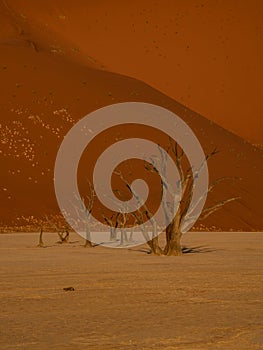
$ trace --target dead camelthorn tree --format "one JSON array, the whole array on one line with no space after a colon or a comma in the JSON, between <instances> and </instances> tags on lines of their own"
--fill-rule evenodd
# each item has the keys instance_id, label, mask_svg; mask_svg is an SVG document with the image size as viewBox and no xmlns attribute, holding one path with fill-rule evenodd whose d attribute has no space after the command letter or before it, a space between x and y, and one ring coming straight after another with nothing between
<instances>
[{"instance_id":1,"label":"dead camelthorn tree","mask_svg":"<svg viewBox=\"0 0 263 350\"><path fill-rule=\"evenodd\" d=\"M134 225L130 227L130 233L128 238L127 228L126 225L129 220L129 218L132 214L127 213L124 209L125 208L121 208L118 213L113 213L110 217L106 216L104 212L102 212L102 217L105 222L110 228L110 241L112 242L116 242L117 240L117 231L119 227L121 234L120 245L124 245L126 243L131 243L133 240L134 227L137 223L137 222L136 218L134 221Z\"/></svg>"},{"instance_id":2,"label":"dead camelthorn tree","mask_svg":"<svg viewBox=\"0 0 263 350\"><path fill-rule=\"evenodd\" d=\"M91 241L90 224L90 218L94 203L95 193L95 191L89 182L90 190L90 194L87 199L88 199L87 207L86 205L85 208L83 207L83 209L85 213L86 221L86 226L85 224L86 230L86 234L85 243L84 247L91 247L93 246ZM85 205L83 200L82 202L84 207L84 205Z\"/></svg>"},{"instance_id":3,"label":"dead camelthorn tree","mask_svg":"<svg viewBox=\"0 0 263 350\"><path fill-rule=\"evenodd\" d=\"M79 215L79 213L77 209L76 208L76 213L78 217L84 217L85 235L85 241L84 248L93 247L91 240L90 219L94 204L94 199L96 195L95 190L90 181L87 181L89 186L89 193L87 196L82 198L82 200L79 198L80 205L81 209L80 209L83 215Z\"/></svg>"},{"instance_id":4,"label":"dead camelthorn tree","mask_svg":"<svg viewBox=\"0 0 263 350\"><path fill-rule=\"evenodd\" d=\"M37 247L46 247L44 243L44 239L43 238L44 232L57 232L57 233L59 237L59 243L64 243L68 241L69 237L69 226L64 222L63 218L59 215L50 215L49 218L46 214L43 219L37 219L37 222L40 227L39 241Z\"/></svg>"},{"instance_id":5,"label":"dead camelthorn tree","mask_svg":"<svg viewBox=\"0 0 263 350\"><path fill-rule=\"evenodd\" d=\"M104 212L102 212L102 215L103 219L105 222L110 228L110 240L111 242L115 242L117 239L117 232L118 224L117 220L114 220L114 218L115 214L113 214L109 217L106 216Z\"/></svg>"},{"instance_id":6,"label":"dead camelthorn tree","mask_svg":"<svg viewBox=\"0 0 263 350\"><path fill-rule=\"evenodd\" d=\"M132 243L133 241L134 229L137 228L135 227L139 225L137 218L131 213L132 217L133 215L134 220L133 224L130 228L130 234L128 240L129 243Z\"/></svg>"},{"instance_id":7,"label":"dead camelthorn tree","mask_svg":"<svg viewBox=\"0 0 263 350\"><path fill-rule=\"evenodd\" d=\"M136 220L136 224L139 226L140 230L143 235L145 240L150 248L152 253L156 255L162 255L162 250L159 245L159 241L157 229L157 224L153 216L146 205L144 203L142 206L143 209L139 209L135 212L133 214ZM151 226L150 230L145 224L145 220L149 220ZM133 191L133 195L139 200L139 196ZM148 231L150 231L150 235L149 233Z\"/></svg>"},{"instance_id":8,"label":"dead camelthorn tree","mask_svg":"<svg viewBox=\"0 0 263 350\"><path fill-rule=\"evenodd\" d=\"M64 243L68 243L69 239L70 231L69 233L70 228L68 224L66 223L64 223L56 222L54 219L52 223L49 218L46 216L45 215L46 221L46 225L48 225L49 229L54 230L54 228L59 238L59 240L57 243L63 244ZM41 238L43 234L43 226L41 230L42 232L42 234L40 233Z\"/></svg>"},{"instance_id":9,"label":"dead camelthorn tree","mask_svg":"<svg viewBox=\"0 0 263 350\"><path fill-rule=\"evenodd\" d=\"M43 233L44 229L43 231L43 226L41 226L40 231L39 239L39 243L38 243L37 247L41 247L41 248L45 246L43 240Z\"/></svg>"},{"instance_id":10,"label":"dead camelthorn tree","mask_svg":"<svg viewBox=\"0 0 263 350\"><path fill-rule=\"evenodd\" d=\"M192 214L195 208L208 193L212 191L215 186L222 181L230 177L220 178L216 180L210 185L205 193L201 194L199 199L192 208L191 201L193 196L193 192L195 188L195 183L204 167L205 162L217 153L217 149L208 154L205 158L199 169L194 170L190 167L183 166L183 158L186 157L183 150L179 150L178 144L170 140L169 147L165 150L159 146L160 156L156 159L151 159L151 164L145 161L145 169L149 171L158 173L160 177L162 186L163 198L167 198L165 192L168 192L171 184L167 183L166 176L167 155L170 153L176 164L180 178L179 183L175 185L181 187L181 198L175 193L172 203L167 201L162 201L162 205L167 224L165 231L165 247L161 247L158 240L157 225L154 221L154 218L146 206L141 200L139 196L135 193L127 180L120 171L118 174L125 183L130 192L138 201L141 205L141 209L135 213L133 213L147 242L153 254L172 256L178 256L182 255L181 239L183 234L183 228L198 218ZM226 204L239 198L235 197L223 200L203 210L198 220L206 219L210 215L221 208ZM152 225L152 237L149 236L147 229L144 223L145 217L149 220ZM177 207L176 213L172 210Z\"/></svg>"},{"instance_id":11,"label":"dead camelthorn tree","mask_svg":"<svg viewBox=\"0 0 263 350\"><path fill-rule=\"evenodd\" d=\"M147 206L136 192L132 188L128 181L123 175L121 171L115 171L115 174L119 176L122 181L126 184L126 186L130 192L136 199L140 207L137 211L131 213L134 219L134 227L138 226L145 240L151 249L151 252L157 255L161 255L162 251L159 245L158 238L157 225L156 221ZM149 220L151 227L150 229L146 226L145 221ZM131 239L133 230L130 237ZM149 235L149 229L151 232Z\"/></svg>"},{"instance_id":12,"label":"dead camelthorn tree","mask_svg":"<svg viewBox=\"0 0 263 350\"><path fill-rule=\"evenodd\" d=\"M117 225L120 229L121 235L120 245L125 245L123 244L128 243L128 238L126 229L126 225L128 221L129 216L125 210L120 210L116 217Z\"/></svg>"},{"instance_id":13,"label":"dead camelthorn tree","mask_svg":"<svg viewBox=\"0 0 263 350\"><path fill-rule=\"evenodd\" d=\"M47 227L47 221L43 219L39 219L38 222L38 223L40 227L39 241L37 245L37 247L44 248L45 246L43 238L43 235L44 231Z\"/></svg>"},{"instance_id":14,"label":"dead camelthorn tree","mask_svg":"<svg viewBox=\"0 0 263 350\"><path fill-rule=\"evenodd\" d=\"M110 217L106 216L104 212L102 212L102 216L107 225L110 227L110 241L112 242L116 242L117 240L117 232L119 227L121 236L120 241L120 245L122 246L124 245L132 242L133 232L133 228L132 228L128 239L127 226L127 222L128 223L131 216L131 215L128 211L128 207L124 204L123 204L117 213L113 213ZM120 192L119 190L113 190L113 192L118 193L118 194L124 201L124 198Z\"/></svg>"},{"instance_id":15,"label":"dead camelthorn tree","mask_svg":"<svg viewBox=\"0 0 263 350\"><path fill-rule=\"evenodd\" d=\"M61 232L57 232L58 235L60 240L57 242L61 244L66 243L68 243L69 239L69 227L67 226L64 231L63 229Z\"/></svg>"},{"instance_id":16,"label":"dead camelthorn tree","mask_svg":"<svg viewBox=\"0 0 263 350\"><path fill-rule=\"evenodd\" d=\"M167 226L165 231L166 239L166 243L162 253L165 255L176 255L174 256L182 255L181 239L183 226L197 218L190 215L203 198L220 182L228 178L220 178L213 182L208 188L207 192L200 195L198 202L197 202L192 209L191 204L195 183L204 167L205 162L219 152L216 149L206 156L199 169L194 171L191 167L183 167L183 158L186 157L183 150L179 151L178 145L170 139L170 143L166 151L166 152L159 146L161 168L162 170L161 179L163 191L165 191L169 188L169 184L165 182L165 176L167 155L170 151L175 160L180 177L181 188L182 190L181 199L178 204L178 208L174 217ZM203 210L198 220L202 220L221 208L226 204L237 199L237 197L233 197L219 202ZM165 214L168 218L169 208L168 203L164 202L163 205ZM156 172L157 168L153 165L152 171Z\"/></svg>"}]
</instances>

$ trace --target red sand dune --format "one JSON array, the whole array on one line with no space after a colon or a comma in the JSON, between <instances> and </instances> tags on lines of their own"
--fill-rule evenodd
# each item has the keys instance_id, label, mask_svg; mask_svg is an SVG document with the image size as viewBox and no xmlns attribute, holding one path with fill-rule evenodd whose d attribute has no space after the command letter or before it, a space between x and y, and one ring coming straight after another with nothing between
<instances>
[{"instance_id":1,"label":"red sand dune","mask_svg":"<svg viewBox=\"0 0 263 350\"><path fill-rule=\"evenodd\" d=\"M211 179L223 176L241 176L241 180L221 184L211 195L208 201L208 205L217 200L240 195L240 200L228 204L225 208L213 215L205 222L206 226L227 230L263 230L262 205L261 199L263 187L261 179L263 171L262 152L243 139L222 128L167 96L138 80L101 69L101 65L111 61L110 55L105 55L103 60L92 59L94 41L87 36L85 51L78 52L73 36L68 39L63 16L67 18L71 12L75 15L68 2L50 2L43 12L44 2L33 3L22 10L23 1L2 1L0 9L1 32L0 37L0 69L1 93L0 99L1 117L1 185L0 200L2 225L20 226L22 216L42 217L45 213L50 214L58 212L53 186L53 170L56 153L63 137L73 124L89 112L112 103L131 101L139 101L148 102L163 106L175 112L189 124L199 139L206 153L217 147L221 152L209 162L209 168ZM52 23L55 18L62 23L64 36L53 28ZM85 54L90 49L90 58ZM235 110L235 115L239 115L239 110ZM75 36L80 29L76 29ZM83 37L80 41L84 44Z\"/></svg>"},{"instance_id":2,"label":"red sand dune","mask_svg":"<svg viewBox=\"0 0 263 350\"><path fill-rule=\"evenodd\" d=\"M263 1L255 0L247 2L234 0L217 2L197 0L179 1L162 0L106 1L92 1L79 0L31 1L30 5L20 0L4 0L10 13L16 12L17 32L29 24L37 36L45 36L45 45L51 50L69 55L85 64L94 63L97 67L136 78L145 82L229 130L255 144L263 144L262 92L263 69L262 71L263 51L262 39L263 35ZM21 37L26 37L28 33L25 29Z\"/></svg>"}]
</instances>

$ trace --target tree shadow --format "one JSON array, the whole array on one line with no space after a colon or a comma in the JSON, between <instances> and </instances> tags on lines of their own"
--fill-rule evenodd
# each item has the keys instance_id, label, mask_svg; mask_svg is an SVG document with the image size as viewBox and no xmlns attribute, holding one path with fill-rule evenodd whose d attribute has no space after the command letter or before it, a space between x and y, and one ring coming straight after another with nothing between
<instances>
[{"instance_id":1,"label":"tree shadow","mask_svg":"<svg viewBox=\"0 0 263 350\"><path fill-rule=\"evenodd\" d=\"M182 250L183 255L188 254L210 253L215 251L218 250L210 247L202 246L198 246L190 247L184 246L183 245ZM79 243L79 241L63 242L57 241L56 243L40 246L34 246L37 248L48 248L55 247L61 245L70 245ZM133 252L139 252L150 255L152 252L150 248L134 248L127 246L124 245L123 248ZM110 244L108 243L116 244L116 242L102 242L100 243L93 243L92 247L95 248L95 247L104 246L104 244ZM86 248L88 248L84 245L79 245Z\"/></svg>"},{"instance_id":2,"label":"tree shadow","mask_svg":"<svg viewBox=\"0 0 263 350\"><path fill-rule=\"evenodd\" d=\"M146 248L145 249L143 248L138 249L128 248L129 251L133 251L140 252L148 254L151 254L151 250Z\"/></svg>"},{"instance_id":3,"label":"tree shadow","mask_svg":"<svg viewBox=\"0 0 263 350\"><path fill-rule=\"evenodd\" d=\"M197 246L193 247L182 247L182 250L183 254L190 254L203 253L207 253L216 251L216 249L203 246Z\"/></svg>"},{"instance_id":4,"label":"tree shadow","mask_svg":"<svg viewBox=\"0 0 263 350\"><path fill-rule=\"evenodd\" d=\"M186 246L182 247L182 251L183 255L188 254L206 253L212 252L216 251L216 249L207 247L205 246L186 247L184 247ZM135 249L131 248L127 249L130 251L134 251L148 254L152 254L151 249L143 248ZM164 256L163 254L162 256Z\"/></svg>"}]
</instances>

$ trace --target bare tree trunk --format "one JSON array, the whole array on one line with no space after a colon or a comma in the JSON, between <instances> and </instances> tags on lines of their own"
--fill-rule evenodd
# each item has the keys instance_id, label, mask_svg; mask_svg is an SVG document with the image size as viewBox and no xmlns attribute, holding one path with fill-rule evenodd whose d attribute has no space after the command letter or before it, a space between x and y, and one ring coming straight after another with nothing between
<instances>
[{"instance_id":1,"label":"bare tree trunk","mask_svg":"<svg viewBox=\"0 0 263 350\"><path fill-rule=\"evenodd\" d=\"M113 227L110 227L110 241L113 241Z\"/></svg>"},{"instance_id":2,"label":"bare tree trunk","mask_svg":"<svg viewBox=\"0 0 263 350\"><path fill-rule=\"evenodd\" d=\"M157 227L155 222L151 223L153 224L152 239L148 242L147 242L151 249L153 254L156 255L162 255L163 253L163 251L159 245L159 241L157 233Z\"/></svg>"},{"instance_id":3,"label":"bare tree trunk","mask_svg":"<svg viewBox=\"0 0 263 350\"><path fill-rule=\"evenodd\" d=\"M70 231L66 230L66 234L64 238L64 242L67 243L68 243L69 237L69 232Z\"/></svg>"},{"instance_id":4,"label":"bare tree trunk","mask_svg":"<svg viewBox=\"0 0 263 350\"><path fill-rule=\"evenodd\" d=\"M112 227L111 225L110 230L110 241L116 241L117 237L117 229L116 227Z\"/></svg>"},{"instance_id":5,"label":"bare tree trunk","mask_svg":"<svg viewBox=\"0 0 263 350\"><path fill-rule=\"evenodd\" d=\"M38 243L37 247L44 247L43 236L43 228L41 228L40 232L39 241L39 245Z\"/></svg>"},{"instance_id":6,"label":"bare tree trunk","mask_svg":"<svg viewBox=\"0 0 263 350\"><path fill-rule=\"evenodd\" d=\"M132 242L133 240L134 227L131 227L130 235L129 238L129 242Z\"/></svg>"},{"instance_id":7,"label":"bare tree trunk","mask_svg":"<svg viewBox=\"0 0 263 350\"><path fill-rule=\"evenodd\" d=\"M182 249L180 241L180 234L178 233L175 240L171 240L166 246L164 251L164 255L171 256L180 256L184 253L182 253Z\"/></svg>"},{"instance_id":8,"label":"bare tree trunk","mask_svg":"<svg viewBox=\"0 0 263 350\"><path fill-rule=\"evenodd\" d=\"M127 228L123 227L119 230L121 230L121 240L120 245L125 245L123 244L128 242L128 239L126 229Z\"/></svg>"},{"instance_id":9,"label":"bare tree trunk","mask_svg":"<svg viewBox=\"0 0 263 350\"><path fill-rule=\"evenodd\" d=\"M157 236L155 237L148 242L147 243L151 249L152 253L155 255L162 255L163 253L163 251L159 245L158 238Z\"/></svg>"},{"instance_id":10,"label":"bare tree trunk","mask_svg":"<svg viewBox=\"0 0 263 350\"><path fill-rule=\"evenodd\" d=\"M93 246L91 242L90 229L88 223L86 226L86 236L85 243L84 247L86 248L90 247L94 247Z\"/></svg>"},{"instance_id":11,"label":"bare tree trunk","mask_svg":"<svg viewBox=\"0 0 263 350\"><path fill-rule=\"evenodd\" d=\"M125 229L121 228L120 231L121 229L121 238L120 245L123 245L124 243L124 237L123 230Z\"/></svg>"},{"instance_id":12,"label":"bare tree trunk","mask_svg":"<svg viewBox=\"0 0 263 350\"><path fill-rule=\"evenodd\" d=\"M124 239L125 243L129 242L128 241L127 230L125 226L123 229Z\"/></svg>"},{"instance_id":13,"label":"bare tree trunk","mask_svg":"<svg viewBox=\"0 0 263 350\"><path fill-rule=\"evenodd\" d=\"M163 253L164 255L173 256L181 256L182 254L181 239L182 235L181 231L178 227L173 219L172 223L169 224L166 229L166 245Z\"/></svg>"}]
</instances>

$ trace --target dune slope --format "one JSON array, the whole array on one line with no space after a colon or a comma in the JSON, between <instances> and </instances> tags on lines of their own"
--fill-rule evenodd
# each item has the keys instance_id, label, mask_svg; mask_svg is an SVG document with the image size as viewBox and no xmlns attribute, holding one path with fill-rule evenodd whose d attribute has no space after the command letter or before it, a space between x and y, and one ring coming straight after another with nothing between
<instances>
[{"instance_id":1,"label":"dune slope","mask_svg":"<svg viewBox=\"0 0 263 350\"><path fill-rule=\"evenodd\" d=\"M0 199L1 213L1 224L17 228L24 223L33 224L35 217L40 218L47 214L58 213L53 184L53 171L56 153L63 137L75 122L93 110L114 103L130 101L144 101L165 107L176 113L186 121L197 135L206 153L217 147L221 152L209 162L210 179L225 176L242 177L242 179L221 184L211 193L207 205L214 201L235 196L242 197L237 201L230 203L223 209L213 215L203 224L207 227L228 230L262 230L263 224L261 198L263 187L261 180L263 167L262 152L245 141L142 82L135 79L98 69L100 64L92 61L89 65L74 59L74 51L71 56L56 48L50 49L48 42L49 32L35 27L35 31L30 27L21 27L20 20L2 4L0 15L5 24L1 33L0 68L1 93L0 100L1 126L1 181Z\"/></svg>"},{"instance_id":2,"label":"dune slope","mask_svg":"<svg viewBox=\"0 0 263 350\"><path fill-rule=\"evenodd\" d=\"M69 0L40 1L27 3L20 0L4 0L5 10L16 20L16 29L20 36L26 38L30 27L38 37L45 36L47 49L60 54L64 53L83 64L91 64L103 69L133 77L145 82L231 131L255 144L262 144L263 137L262 133L263 127L261 96L261 86L263 75L262 65L263 57L262 42L263 34L263 8L262 1L238 2L234 0L217 2L206 2L199 0L190 0L186 2L165 0L160 1L136 0L129 3L116 0L108 1L91 2L80 0L73 2Z\"/></svg>"}]
</instances>

